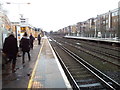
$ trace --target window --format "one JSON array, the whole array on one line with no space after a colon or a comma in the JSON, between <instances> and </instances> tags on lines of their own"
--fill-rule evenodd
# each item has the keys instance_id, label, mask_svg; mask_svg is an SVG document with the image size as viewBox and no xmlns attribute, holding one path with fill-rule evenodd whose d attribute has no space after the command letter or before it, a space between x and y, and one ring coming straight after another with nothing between
<instances>
[{"instance_id":1,"label":"window","mask_svg":"<svg viewBox=\"0 0 120 90\"><path fill-rule=\"evenodd\" d=\"M108 20L106 20L106 23L108 23Z\"/></svg>"},{"instance_id":2,"label":"window","mask_svg":"<svg viewBox=\"0 0 120 90\"><path fill-rule=\"evenodd\" d=\"M114 19L114 22L116 22L116 19Z\"/></svg>"},{"instance_id":3,"label":"window","mask_svg":"<svg viewBox=\"0 0 120 90\"><path fill-rule=\"evenodd\" d=\"M112 16L117 16L118 14L117 10L116 12L114 12L113 11Z\"/></svg>"}]
</instances>

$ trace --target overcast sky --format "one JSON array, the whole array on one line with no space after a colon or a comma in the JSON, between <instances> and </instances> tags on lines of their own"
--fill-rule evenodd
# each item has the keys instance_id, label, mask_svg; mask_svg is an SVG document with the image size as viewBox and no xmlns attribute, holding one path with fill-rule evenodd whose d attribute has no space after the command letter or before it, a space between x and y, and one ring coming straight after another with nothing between
<instances>
[{"instance_id":1,"label":"overcast sky","mask_svg":"<svg viewBox=\"0 0 120 90\"><path fill-rule=\"evenodd\" d=\"M51 30L55 31L62 28L66 27L66 26L75 24L78 22L84 21L92 17L96 17L97 15L102 14L114 9L118 8L118 3L120 0L2 0L3 4L3 6L7 11L8 9L8 16L11 21L15 21L18 20L19 17L18 16L19 14L23 14L25 18L29 18L29 24L31 24L33 26L41 28L46 31L50 31ZM11 4L5 4L5 2L11 2ZM31 3L32 4L28 5L24 3L29 3L27 2ZM24 4L19 4L22 3Z\"/></svg>"}]
</instances>

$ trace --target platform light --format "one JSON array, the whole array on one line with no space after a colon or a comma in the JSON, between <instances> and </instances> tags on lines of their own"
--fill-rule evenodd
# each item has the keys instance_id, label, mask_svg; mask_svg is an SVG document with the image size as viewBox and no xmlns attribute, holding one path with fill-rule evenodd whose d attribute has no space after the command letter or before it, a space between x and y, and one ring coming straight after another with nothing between
<instances>
[{"instance_id":1,"label":"platform light","mask_svg":"<svg viewBox=\"0 0 120 90\"><path fill-rule=\"evenodd\" d=\"M21 29L21 33L26 31L26 27L20 27Z\"/></svg>"}]
</instances>

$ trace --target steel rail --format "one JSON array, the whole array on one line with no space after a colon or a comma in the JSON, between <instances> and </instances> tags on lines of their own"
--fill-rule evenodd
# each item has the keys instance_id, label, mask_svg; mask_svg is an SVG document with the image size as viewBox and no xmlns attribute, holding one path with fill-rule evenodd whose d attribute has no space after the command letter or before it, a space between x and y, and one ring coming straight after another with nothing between
<instances>
[{"instance_id":1,"label":"steel rail","mask_svg":"<svg viewBox=\"0 0 120 90\"><path fill-rule=\"evenodd\" d=\"M82 50L84 52L96 57L103 60L108 62L119 67L120 67L120 65L114 62L110 61L107 60L100 57L96 55L86 51L77 47L76 47L72 44L66 43L69 45L75 48ZM62 41L61 40L61 42L62 42ZM64 43L64 42L63 41L63 43ZM84 49L85 49L85 48L84 47Z\"/></svg>"},{"instance_id":2,"label":"steel rail","mask_svg":"<svg viewBox=\"0 0 120 90\"><path fill-rule=\"evenodd\" d=\"M76 55L76 54L74 54L73 52L67 49L68 49L61 45L62 44L56 41L56 40L52 40L55 41L59 46L61 46L65 52L66 51L66 52L69 52L70 55L73 57L76 58L76 59L80 63L82 62L84 65L87 66L88 69L92 69L93 71L90 72L94 72L95 76L98 76L99 79L102 80L104 83L105 84L109 86L109 88L113 89L113 90L115 90L117 89L120 88L120 85L116 81L112 80L110 77L107 76L108 76L103 73L85 61L83 59ZM102 78L107 78L107 81ZM112 84L110 84L110 81ZM95 73L97 73L96 75ZM99 75L98 75L99 74Z\"/></svg>"},{"instance_id":3,"label":"steel rail","mask_svg":"<svg viewBox=\"0 0 120 90\"><path fill-rule=\"evenodd\" d=\"M55 51L56 55L58 58L60 62L60 63L65 71L66 76L67 75L71 85L73 86L71 87L75 90L80 90L79 86L78 85L73 77L66 66L61 58L55 48L52 49Z\"/></svg>"}]
</instances>

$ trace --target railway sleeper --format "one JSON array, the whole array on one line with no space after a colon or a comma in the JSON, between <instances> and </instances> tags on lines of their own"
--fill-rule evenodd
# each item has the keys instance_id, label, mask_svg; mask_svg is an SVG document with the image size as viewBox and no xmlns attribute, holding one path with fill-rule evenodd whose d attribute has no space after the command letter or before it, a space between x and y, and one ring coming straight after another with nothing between
<instances>
[{"instance_id":1,"label":"railway sleeper","mask_svg":"<svg viewBox=\"0 0 120 90\"><path fill-rule=\"evenodd\" d=\"M84 71L81 72L81 71L74 72L70 71L72 75L85 75L90 74L88 72Z\"/></svg>"},{"instance_id":2,"label":"railway sleeper","mask_svg":"<svg viewBox=\"0 0 120 90\"><path fill-rule=\"evenodd\" d=\"M96 79L92 78L94 79L89 78L91 79L86 79L76 80L77 83L82 83L87 82L96 81Z\"/></svg>"},{"instance_id":3,"label":"railway sleeper","mask_svg":"<svg viewBox=\"0 0 120 90\"><path fill-rule=\"evenodd\" d=\"M74 66L76 65L72 66L68 65L66 66L72 69L74 68L78 69L82 69L81 68L83 69L83 67L79 65L80 66Z\"/></svg>"},{"instance_id":4,"label":"railway sleeper","mask_svg":"<svg viewBox=\"0 0 120 90\"><path fill-rule=\"evenodd\" d=\"M74 72L82 72L80 73L85 72L87 72L83 69L85 68L72 68L68 67L69 71Z\"/></svg>"},{"instance_id":5,"label":"railway sleeper","mask_svg":"<svg viewBox=\"0 0 120 90\"><path fill-rule=\"evenodd\" d=\"M82 84L79 85L80 89L85 90L101 90L106 88L102 87L104 86L100 84L102 83L93 83L91 84L84 84L80 85Z\"/></svg>"},{"instance_id":6,"label":"railway sleeper","mask_svg":"<svg viewBox=\"0 0 120 90\"><path fill-rule=\"evenodd\" d=\"M79 78L77 77L82 78L87 78L88 77L89 78L94 77L92 75L88 74L85 75L85 74L81 75L73 75L74 78Z\"/></svg>"},{"instance_id":7,"label":"railway sleeper","mask_svg":"<svg viewBox=\"0 0 120 90\"><path fill-rule=\"evenodd\" d=\"M97 83L99 82L94 80L92 81L88 81L82 82L84 81L80 82L77 82L77 83L82 85L85 84L90 84Z\"/></svg>"},{"instance_id":8,"label":"railway sleeper","mask_svg":"<svg viewBox=\"0 0 120 90\"><path fill-rule=\"evenodd\" d=\"M70 71L73 75L75 73L81 75L89 73L85 71L78 71L76 72L72 71L74 72Z\"/></svg>"}]
</instances>

